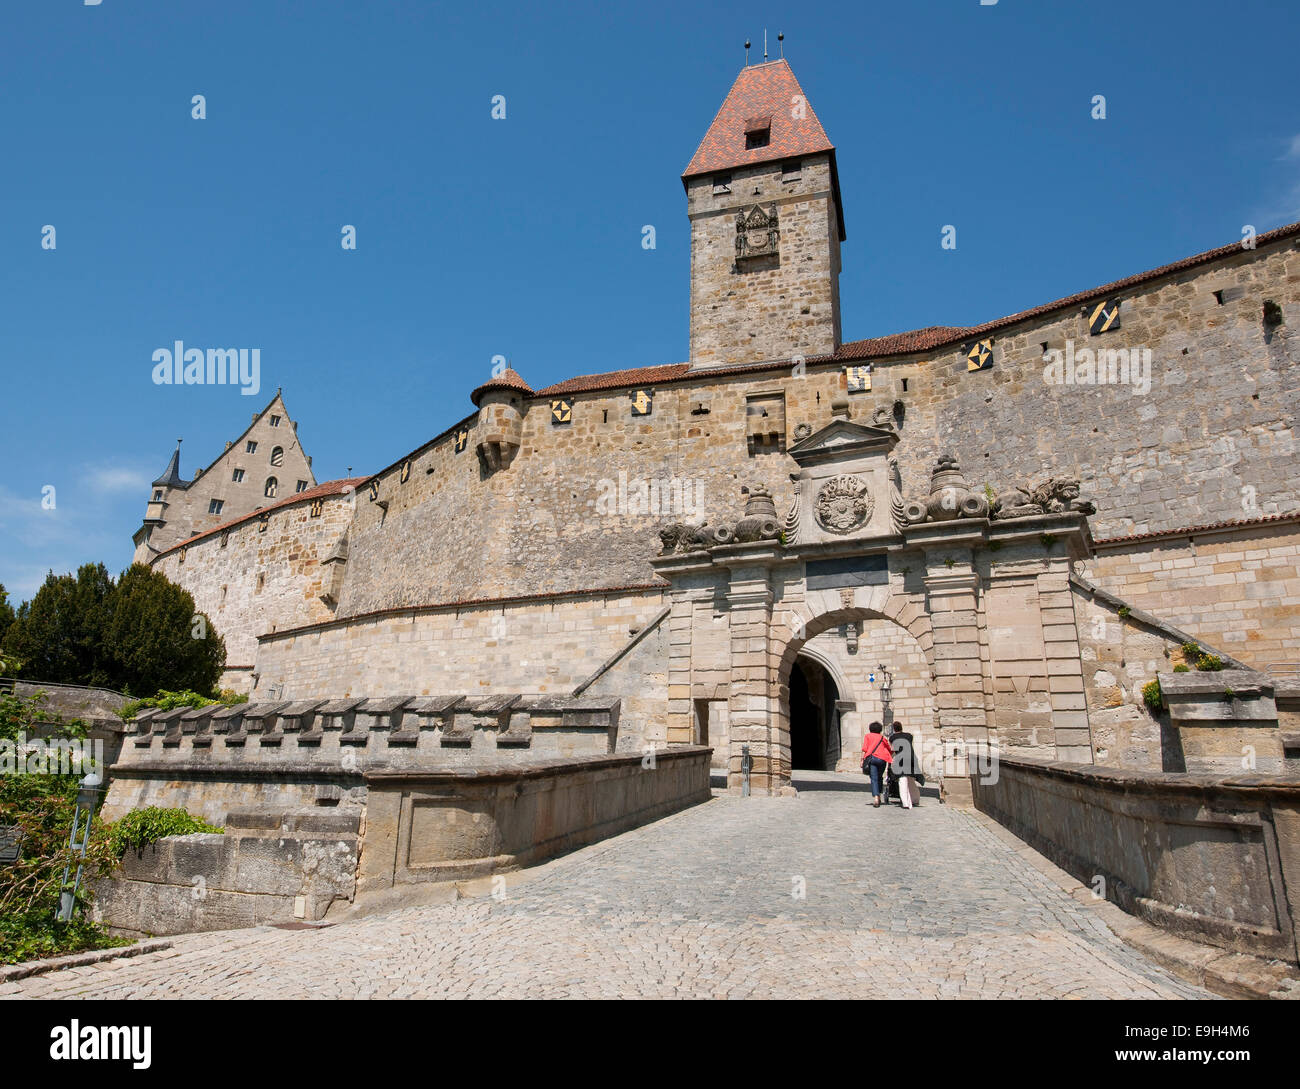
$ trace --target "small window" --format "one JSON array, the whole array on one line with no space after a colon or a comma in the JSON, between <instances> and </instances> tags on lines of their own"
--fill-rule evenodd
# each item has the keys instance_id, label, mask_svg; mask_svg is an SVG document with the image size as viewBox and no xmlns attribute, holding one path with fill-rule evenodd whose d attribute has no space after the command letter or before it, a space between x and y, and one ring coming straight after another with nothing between
<instances>
[{"instance_id":1,"label":"small window","mask_svg":"<svg viewBox=\"0 0 1300 1089\"><path fill-rule=\"evenodd\" d=\"M224 504L222 500L216 499L211 499L209 505L208 513L212 515L219 515L221 512Z\"/></svg>"},{"instance_id":2,"label":"small window","mask_svg":"<svg viewBox=\"0 0 1300 1089\"><path fill-rule=\"evenodd\" d=\"M245 472L242 468L237 468L233 470L232 481L237 483L243 481Z\"/></svg>"},{"instance_id":3,"label":"small window","mask_svg":"<svg viewBox=\"0 0 1300 1089\"><path fill-rule=\"evenodd\" d=\"M251 454L256 452L257 446L257 442L249 439L246 443L246 452Z\"/></svg>"},{"instance_id":4,"label":"small window","mask_svg":"<svg viewBox=\"0 0 1300 1089\"><path fill-rule=\"evenodd\" d=\"M766 147L770 144L770 138L771 116L762 116L747 119L744 126L746 142L746 149Z\"/></svg>"},{"instance_id":5,"label":"small window","mask_svg":"<svg viewBox=\"0 0 1300 1089\"><path fill-rule=\"evenodd\" d=\"M300 493L308 489L308 481L304 480L298 480L296 486L296 492Z\"/></svg>"},{"instance_id":6,"label":"small window","mask_svg":"<svg viewBox=\"0 0 1300 1089\"><path fill-rule=\"evenodd\" d=\"M156 490L153 495L153 501L157 502L162 500L163 494L162 490Z\"/></svg>"},{"instance_id":7,"label":"small window","mask_svg":"<svg viewBox=\"0 0 1300 1089\"><path fill-rule=\"evenodd\" d=\"M732 178L730 173L714 174L713 181L713 192L715 195L732 193L730 187Z\"/></svg>"},{"instance_id":8,"label":"small window","mask_svg":"<svg viewBox=\"0 0 1300 1089\"><path fill-rule=\"evenodd\" d=\"M264 488L264 496L268 498L275 498L278 488L278 480L273 476L267 478Z\"/></svg>"},{"instance_id":9,"label":"small window","mask_svg":"<svg viewBox=\"0 0 1300 1089\"><path fill-rule=\"evenodd\" d=\"M270 463L273 467L282 465L283 461L284 452L282 447L277 446L273 448L270 457Z\"/></svg>"},{"instance_id":10,"label":"small window","mask_svg":"<svg viewBox=\"0 0 1300 1089\"><path fill-rule=\"evenodd\" d=\"M782 182L789 182L798 180L801 176L801 160L786 160L782 166Z\"/></svg>"},{"instance_id":11,"label":"small window","mask_svg":"<svg viewBox=\"0 0 1300 1089\"><path fill-rule=\"evenodd\" d=\"M270 427L276 427L280 426L281 421L281 417L278 415L272 415L270 418Z\"/></svg>"}]
</instances>

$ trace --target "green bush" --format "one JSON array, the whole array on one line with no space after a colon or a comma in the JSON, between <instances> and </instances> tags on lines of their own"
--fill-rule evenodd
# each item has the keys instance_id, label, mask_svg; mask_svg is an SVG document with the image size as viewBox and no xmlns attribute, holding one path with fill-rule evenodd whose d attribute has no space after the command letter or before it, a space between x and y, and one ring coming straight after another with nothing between
<instances>
[{"instance_id":1,"label":"green bush","mask_svg":"<svg viewBox=\"0 0 1300 1089\"><path fill-rule=\"evenodd\" d=\"M1199 671L1221 671L1223 667L1222 659L1218 656L1207 653L1200 645L1194 642L1183 643L1181 649L1186 659Z\"/></svg>"},{"instance_id":2,"label":"green bush","mask_svg":"<svg viewBox=\"0 0 1300 1089\"><path fill-rule=\"evenodd\" d=\"M1143 686L1142 692L1143 698L1147 706L1153 710L1159 711L1163 705L1163 698L1160 684L1158 678Z\"/></svg>"},{"instance_id":3,"label":"green bush","mask_svg":"<svg viewBox=\"0 0 1300 1089\"><path fill-rule=\"evenodd\" d=\"M222 833L223 829L209 824L182 809L165 809L158 807L148 807L127 814L108 828L108 847L114 857L120 858L129 849L139 851L165 837L202 833Z\"/></svg>"},{"instance_id":4,"label":"green bush","mask_svg":"<svg viewBox=\"0 0 1300 1089\"><path fill-rule=\"evenodd\" d=\"M170 710L180 707L198 708L215 704L220 701L189 690L177 692L161 690L154 696L129 701L117 712L124 721L130 721L142 708L157 708L161 710Z\"/></svg>"},{"instance_id":5,"label":"green bush","mask_svg":"<svg viewBox=\"0 0 1300 1089\"><path fill-rule=\"evenodd\" d=\"M1180 663L1173 667L1173 672L1178 673L1183 673L1190 672L1189 668L1186 664Z\"/></svg>"},{"instance_id":6,"label":"green bush","mask_svg":"<svg viewBox=\"0 0 1300 1089\"><path fill-rule=\"evenodd\" d=\"M0 824L17 826L20 839L18 860L0 867L0 965L125 943L84 918L90 899L86 880L106 871L115 861L108 855L106 838L98 828L94 829L83 863L83 880L77 896L77 912L68 924L55 921L64 866L78 862L68 845L79 781L78 774L90 769L82 767L67 775L37 773L23 769L21 773L0 774ZM21 734L29 740L51 719L42 709L43 695L27 698L0 693L0 739L16 747ZM59 736L69 739L85 738L85 725L76 721L59 726Z\"/></svg>"}]
</instances>

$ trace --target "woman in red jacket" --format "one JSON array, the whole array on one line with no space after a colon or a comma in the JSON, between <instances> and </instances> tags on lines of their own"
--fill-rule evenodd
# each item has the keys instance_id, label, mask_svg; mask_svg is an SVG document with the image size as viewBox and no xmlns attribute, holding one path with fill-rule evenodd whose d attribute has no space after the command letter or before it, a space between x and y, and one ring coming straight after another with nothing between
<instances>
[{"instance_id":1,"label":"woman in red jacket","mask_svg":"<svg viewBox=\"0 0 1300 1089\"><path fill-rule=\"evenodd\" d=\"M881 803L880 799L882 778L884 770L893 760L893 752L890 742L883 733L883 723L873 721L869 726L869 732L864 738L862 748L864 769L870 776L874 807L879 807Z\"/></svg>"}]
</instances>

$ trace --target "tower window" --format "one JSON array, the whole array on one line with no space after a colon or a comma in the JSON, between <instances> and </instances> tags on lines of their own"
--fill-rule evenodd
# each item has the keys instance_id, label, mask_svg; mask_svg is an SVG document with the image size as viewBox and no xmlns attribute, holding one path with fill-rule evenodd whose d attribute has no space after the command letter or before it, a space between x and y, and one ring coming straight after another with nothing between
<instances>
[{"instance_id":1,"label":"tower window","mask_svg":"<svg viewBox=\"0 0 1300 1089\"><path fill-rule=\"evenodd\" d=\"M788 182L798 180L801 176L801 160L787 160L782 165L782 182Z\"/></svg>"},{"instance_id":2,"label":"tower window","mask_svg":"<svg viewBox=\"0 0 1300 1089\"><path fill-rule=\"evenodd\" d=\"M276 427L280 426L281 420L281 416L277 415L272 415L270 418L270 427Z\"/></svg>"},{"instance_id":3,"label":"tower window","mask_svg":"<svg viewBox=\"0 0 1300 1089\"><path fill-rule=\"evenodd\" d=\"M307 480L297 480L296 492L300 493L307 490L308 484Z\"/></svg>"},{"instance_id":4,"label":"tower window","mask_svg":"<svg viewBox=\"0 0 1300 1089\"><path fill-rule=\"evenodd\" d=\"M153 501L156 502L161 501L164 493L160 490L156 490L153 495Z\"/></svg>"},{"instance_id":5,"label":"tower window","mask_svg":"<svg viewBox=\"0 0 1300 1089\"><path fill-rule=\"evenodd\" d=\"M241 468L237 468L233 470L232 477L232 482L242 482L244 478L244 470Z\"/></svg>"},{"instance_id":6,"label":"tower window","mask_svg":"<svg viewBox=\"0 0 1300 1089\"><path fill-rule=\"evenodd\" d=\"M246 452L251 454L256 452L257 442L253 440L248 440L246 443Z\"/></svg>"},{"instance_id":7,"label":"tower window","mask_svg":"<svg viewBox=\"0 0 1300 1089\"><path fill-rule=\"evenodd\" d=\"M278 488L278 480L273 476L267 478L264 488L264 496L268 498L275 498Z\"/></svg>"},{"instance_id":8,"label":"tower window","mask_svg":"<svg viewBox=\"0 0 1300 1089\"><path fill-rule=\"evenodd\" d=\"M745 123L745 148L749 149L765 147L770 144L770 132L771 120L770 116L747 119Z\"/></svg>"},{"instance_id":9,"label":"tower window","mask_svg":"<svg viewBox=\"0 0 1300 1089\"><path fill-rule=\"evenodd\" d=\"M284 451L282 447L278 446L273 448L270 457L270 464L273 466L280 466L283 462Z\"/></svg>"},{"instance_id":10,"label":"tower window","mask_svg":"<svg viewBox=\"0 0 1300 1089\"><path fill-rule=\"evenodd\" d=\"M731 173L715 174L713 180L713 192L715 195L731 193Z\"/></svg>"},{"instance_id":11,"label":"tower window","mask_svg":"<svg viewBox=\"0 0 1300 1089\"><path fill-rule=\"evenodd\" d=\"M222 500L214 498L210 500L208 513L212 515L219 515L221 512L224 504Z\"/></svg>"}]
</instances>

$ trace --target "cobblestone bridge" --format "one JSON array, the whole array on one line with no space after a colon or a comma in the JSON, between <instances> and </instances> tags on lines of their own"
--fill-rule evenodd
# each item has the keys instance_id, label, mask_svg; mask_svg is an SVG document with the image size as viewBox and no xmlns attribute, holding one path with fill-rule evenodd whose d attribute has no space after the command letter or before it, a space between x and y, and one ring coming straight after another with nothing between
<instances>
[{"instance_id":1,"label":"cobblestone bridge","mask_svg":"<svg viewBox=\"0 0 1300 1089\"><path fill-rule=\"evenodd\" d=\"M498 997L754 997L777 998L970 997L1147 998L1208 996L1170 975L1113 935L1093 909L1071 897L1047 867L1031 865L1019 843L981 815L942 806L928 796L917 810L873 809L857 790L804 790L798 799L716 797L708 803L570 855L526 874L507 875L503 900L484 895L375 915L319 929L266 928L180 937L171 950L38 976L0 987L3 997L203 998ZM824 776L820 787L859 785L850 777Z\"/></svg>"}]
</instances>

